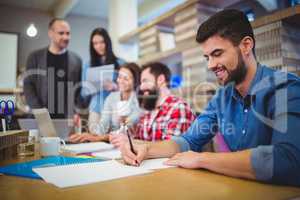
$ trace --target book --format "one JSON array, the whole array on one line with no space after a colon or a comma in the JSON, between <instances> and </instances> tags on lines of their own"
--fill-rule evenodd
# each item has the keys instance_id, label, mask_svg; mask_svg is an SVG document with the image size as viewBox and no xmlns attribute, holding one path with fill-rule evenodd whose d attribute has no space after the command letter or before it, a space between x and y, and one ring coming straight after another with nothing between
<instances>
[{"instance_id":1,"label":"book","mask_svg":"<svg viewBox=\"0 0 300 200\"><path fill-rule=\"evenodd\" d=\"M63 188L77 186L94 183L98 182L105 181L131 176L143 174L150 173L151 171L147 169L136 167L124 165L114 160L98 162L91 163L73 164L69 165L40 168L34 168L33 170L43 178L47 182L53 184L59 188Z\"/></svg>"},{"instance_id":2,"label":"book","mask_svg":"<svg viewBox=\"0 0 300 200\"><path fill-rule=\"evenodd\" d=\"M72 144L68 144L64 146L61 146L62 150L65 152L78 154L83 153L87 153L101 151L109 150L114 148L113 145L103 142L90 142L88 143Z\"/></svg>"},{"instance_id":3,"label":"book","mask_svg":"<svg viewBox=\"0 0 300 200\"><path fill-rule=\"evenodd\" d=\"M24 136L28 136L28 131L18 130L20 131L12 131L0 132L0 160L3 160L12 158L16 156L17 154L17 145L26 141L20 140L20 138L27 138Z\"/></svg>"},{"instance_id":4,"label":"book","mask_svg":"<svg viewBox=\"0 0 300 200\"><path fill-rule=\"evenodd\" d=\"M175 47L175 38L173 33L170 33L160 32L158 38L159 36L159 44L160 50L161 52L166 51L172 49L176 48Z\"/></svg>"},{"instance_id":5,"label":"book","mask_svg":"<svg viewBox=\"0 0 300 200\"><path fill-rule=\"evenodd\" d=\"M157 42L157 37L155 34L155 36L147 38L148 39L140 40L139 43L139 47L142 48L147 48L147 46L155 45Z\"/></svg>"},{"instance_id":6,"label":"book","mask_svg":"<svg viewBox=\"0 0 300 200\"><path fill-rule=\"evenodd\" d=\"M23 177L35 179L41 179L41 177L33 171L34 168L41 167L57 166L74 164L75 163L84 163L97 162L104 161L100 159L86 158L79 158L60 156L51 156L49 157L48 157L32 161L13 164L7 166L1 167L0 168L0 173L2 173L6 175L18 176Z\"/></svg>"},{"instance_id":7,"label":"book","mask_svg":"<svg viewBox=\"0 0 300 200\"><path fill-rule=\"evenodd\" d=\"M91 155L98 158L107 159L120 159L122 158L120 150L116 149L112 149L112 150L103 151L99 152L93 152Z\"/></svg>"},{"instance_id":8,"label":"book","mask_svg":"<svg viewBox=\"0 0 300 200\"><path fill-rule=\"evenodd\" d=\"M49 167L36 168L32 169L47 182L53 184L59 188L63 188L77 186L94 183L98 182L112 180L132 176L145 174L153 172L153 170L169 168L173 166L163 165L167 158L160 158L156 159L147 160L143 161L139 167L125 165L115 160L104 161L100 162L82 163L66 165Z\"/></svg>"},{"instance_id":9,"label":"book","mask_svg":"<svg viewBox=\"0 0 300 200\"><path fill-rule=\"evenodd\" d=\"M141 33L139 35L139 40L142 40L147 38L151 36L151 37L156 35L158 30L157 31L157 27L155 25L154 27L147 29Z\"/></svg>"}]
</instances>

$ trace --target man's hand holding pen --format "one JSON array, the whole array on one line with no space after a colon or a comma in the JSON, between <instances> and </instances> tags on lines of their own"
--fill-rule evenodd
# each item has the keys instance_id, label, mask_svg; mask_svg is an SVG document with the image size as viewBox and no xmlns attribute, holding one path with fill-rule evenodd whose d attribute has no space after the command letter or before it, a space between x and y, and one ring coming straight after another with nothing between
<instances>
[{"instance_id":1,"label":"man's hand holding pen","mask_svg":"<svg viewBox=\"0 0 300 200\"><path fill-rule=\"evenodd\" d=\"M132 150L129 142L127 142L122 145L120 149L122 154L122 157L125 163L131 165L135 166L139 166L143 160L145 160L147 155L148 149L148 144L134 144L133 148L134 152Z\"/></svg>"}]
</instances>

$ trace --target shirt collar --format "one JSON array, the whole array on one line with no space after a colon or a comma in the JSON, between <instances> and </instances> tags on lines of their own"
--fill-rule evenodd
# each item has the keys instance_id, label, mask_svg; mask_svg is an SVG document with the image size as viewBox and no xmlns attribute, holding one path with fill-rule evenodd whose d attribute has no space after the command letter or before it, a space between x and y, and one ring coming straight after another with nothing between
<instances>
[{"instance_id":1,"label":"shirt collar","mask_svg":"<svg viewBox=\"0 0 300 200\"><path fill-rule=\"evenodd\" d=\"M61 55L67 52L67 48L65 48L60 51L56 54L52 53L50 50L50 46L48 46L48 52L49 52L54 55Z\"/></svg>"},{"instance_id":2,"label":"shirt collar","mask_svg":"<svg viewBox=\"0 0 300 200\"><path fill-rule=\"evenodd\" d=\"M166 101L171 95L170 95L168 96L167 96L161 99L159 99L159 103L157 107L158 108L162 107L163 105Z\"/></svg>"},{"instance_id":3,"label":"shirt collar","mask_svg":"<svg viewBox=\"0 0 300 200\"><path fill-rule=\"evenodd\" d=\"M260 63L258 63L257 66L256 72L254 77L251 83L248 91L246 96L252 96L255 94L252 94L252 90L254 86L258 83L261 78L262 72L262 68ZM234 84L235 83L231 83L230 87L232 87L232 97L236 100L242 98L238 91L235 89Z\"/></svg>"}]
</instances>

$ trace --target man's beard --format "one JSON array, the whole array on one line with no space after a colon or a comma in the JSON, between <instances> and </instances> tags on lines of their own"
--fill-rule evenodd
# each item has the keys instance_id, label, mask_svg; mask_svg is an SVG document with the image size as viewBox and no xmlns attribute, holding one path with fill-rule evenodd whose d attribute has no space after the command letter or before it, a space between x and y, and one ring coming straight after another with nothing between
<instances>
[{"instance_id":1,"label":"man's beard","mask_svg":"<svg viewBox=\"0 0 300 200\"><path fill-rule=\"evenodd\" d=\"M228 73L228 77L223 84L224 85L228 84L228 83L232 82L236 85L240 84L245 78L247 73L247 69L245 65L245 63L242 57L241 51L239 49L238 52L238 63L235 70L230 71L226 69L227 73Z\"/></svg>"},{"instance_id":2,"label":"man's beard","mask_svg":"<svg viewBox=\"0 0 300 200\"><path fill-rule=\"evenodd\" d=\"M148 111L151 111L155 109L156 107L157 102L159 97L159 92L157 88L153 88L155 89L147 90L139 90L138 93L138 100L140 107Z\"/></svg>"}]
</instances>

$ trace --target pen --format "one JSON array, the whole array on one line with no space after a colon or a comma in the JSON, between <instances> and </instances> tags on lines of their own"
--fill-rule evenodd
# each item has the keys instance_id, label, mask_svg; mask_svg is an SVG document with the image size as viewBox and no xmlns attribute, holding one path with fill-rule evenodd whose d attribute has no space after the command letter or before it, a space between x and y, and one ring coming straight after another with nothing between
<instances>
[{"instance_id":1,"label":"pen","mask_svg":"<svg viewBox=\"0 0 300 200\"><path fill-rule=\"evenodd\" d=\"M125 131L127 135L129 141L130 147L130 149L132 152L133 153L136 155L136 152L134 150L131 138L129 134L129 132L127 126L125 125L124 129L125 127Z\"/></svg>"},{"instance_id":2,"label":"pen","mask_svg":"<svg viewBox=\"0 0 300 200\"><path fill-rule=\"evenodd\" d=\"M137 154L134 149L133 146L133 144L131 138L129 134L128 128L129 127L125 126L125 130L129 141L130 147L131 152L136 155L137 155ZM135 162L138 166L139 164L136 159Z\"/></svg>"}]
</instances>

